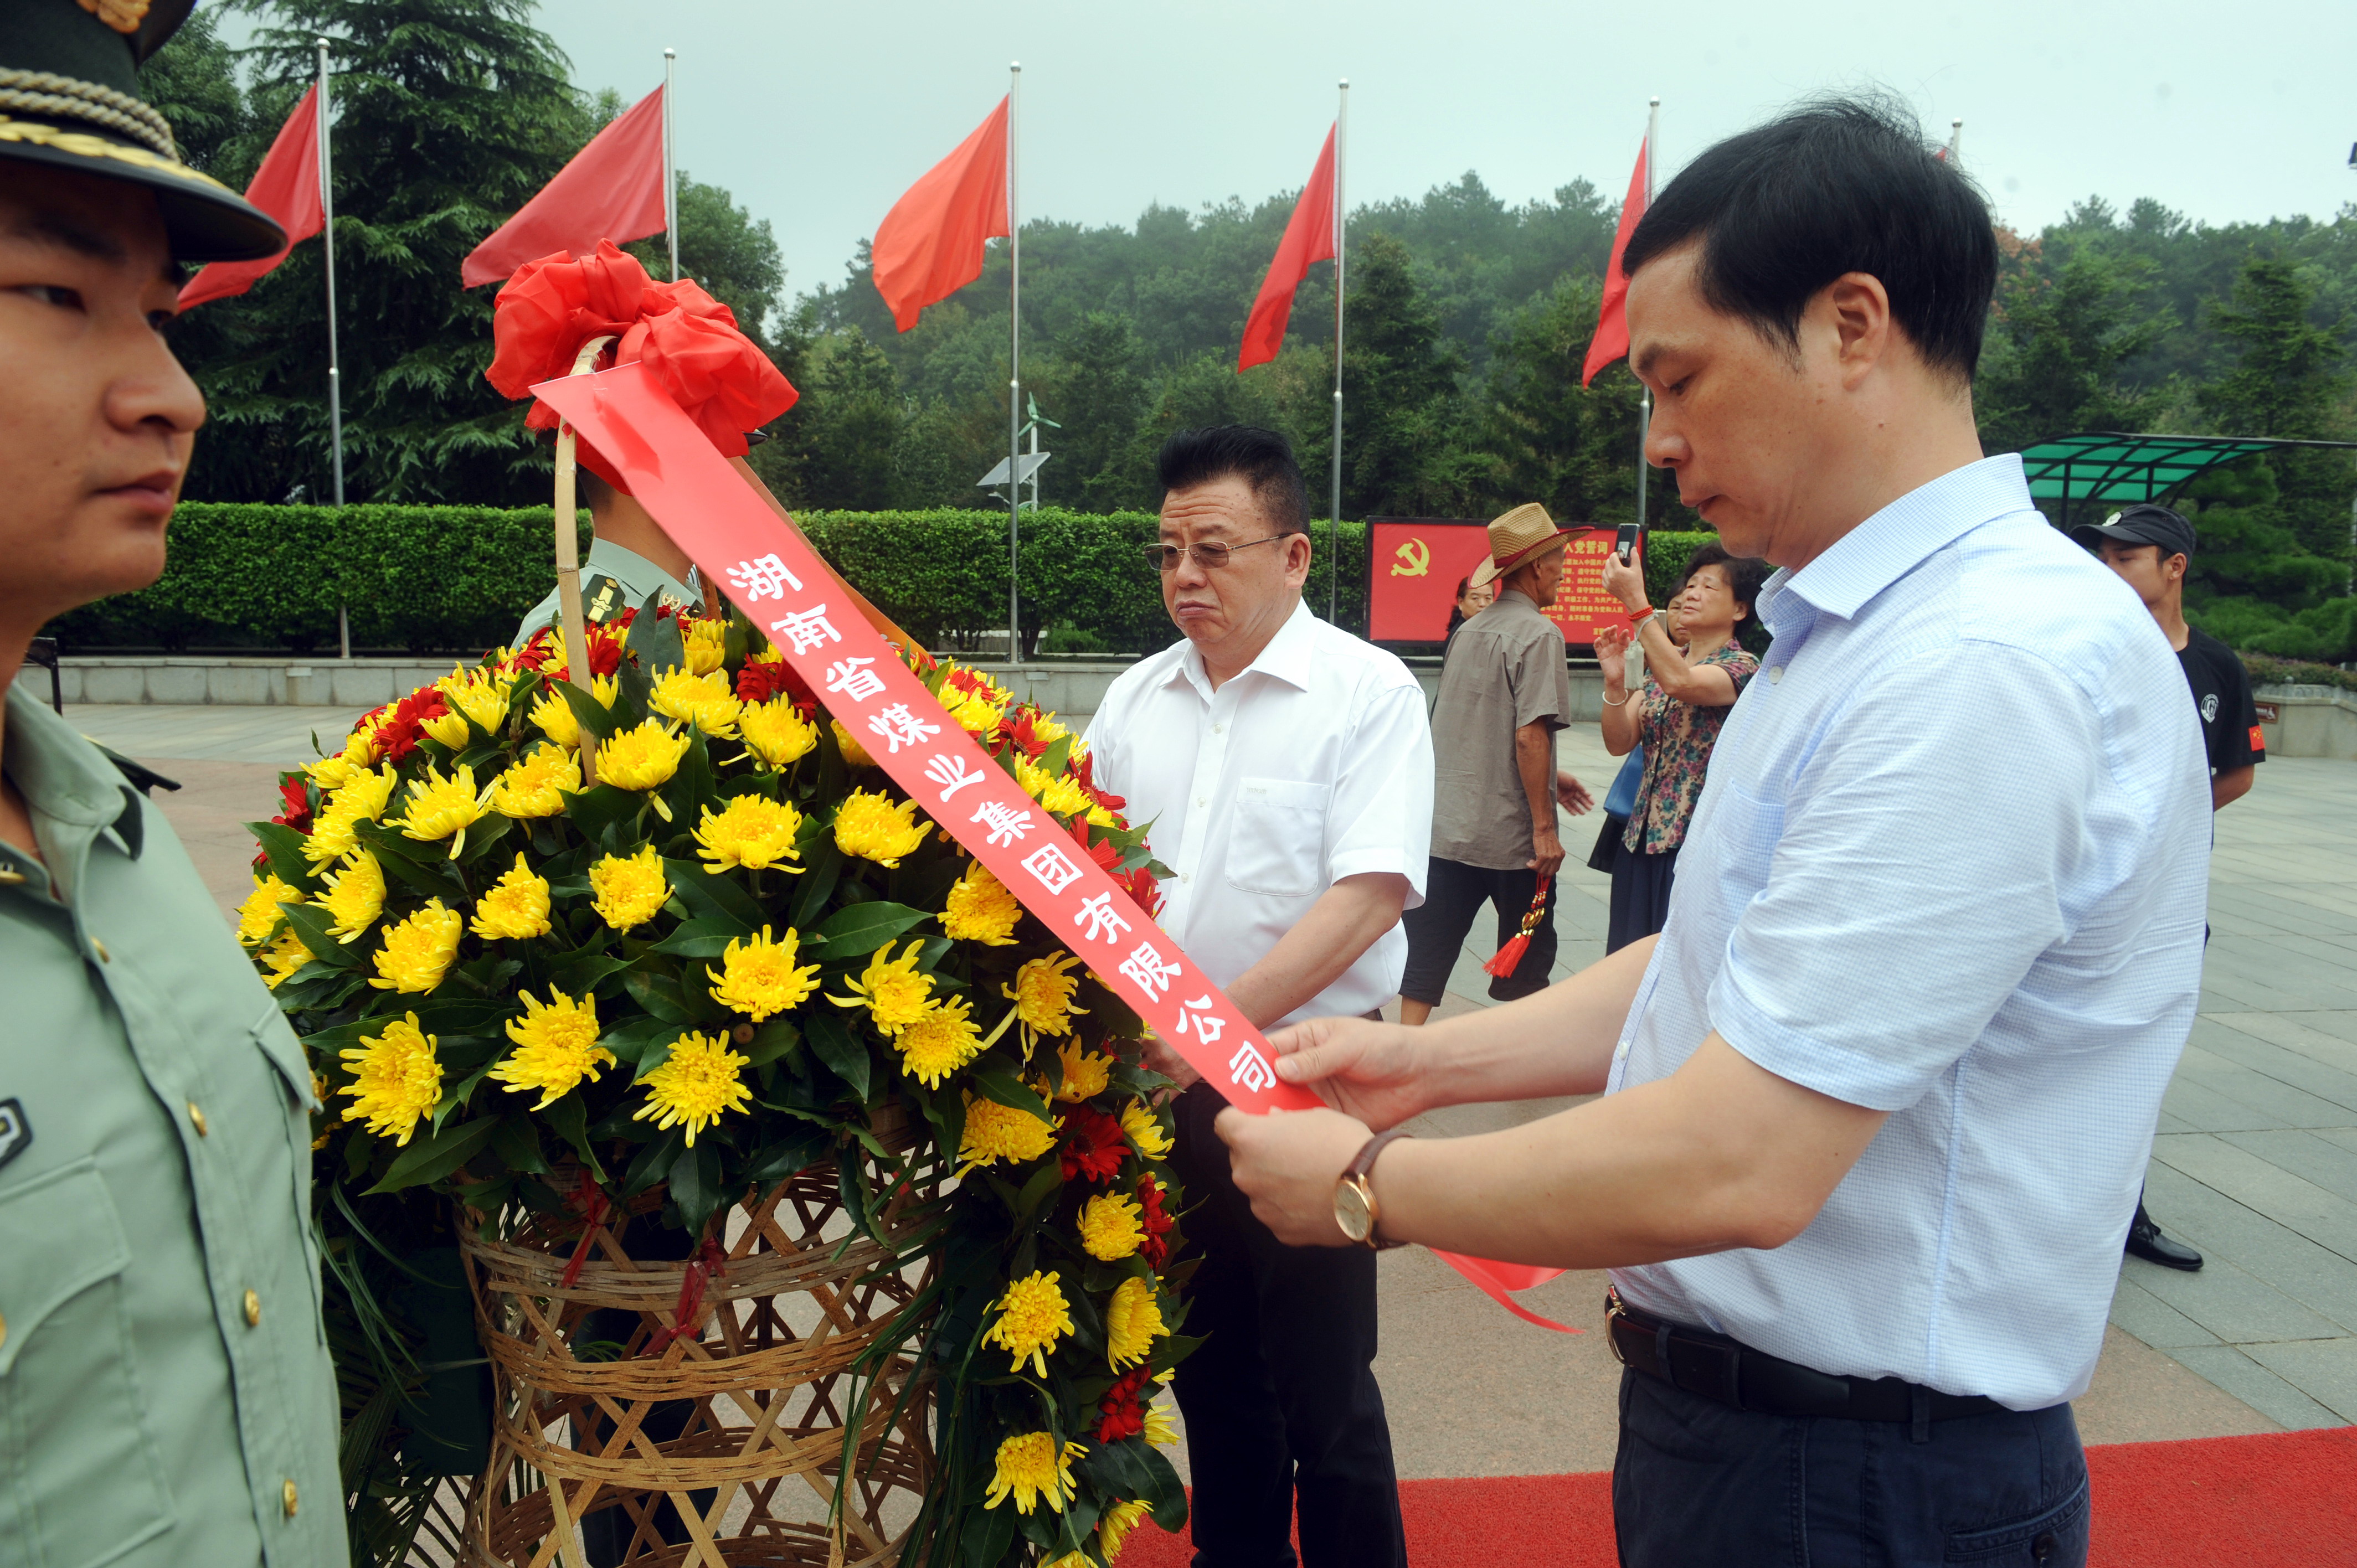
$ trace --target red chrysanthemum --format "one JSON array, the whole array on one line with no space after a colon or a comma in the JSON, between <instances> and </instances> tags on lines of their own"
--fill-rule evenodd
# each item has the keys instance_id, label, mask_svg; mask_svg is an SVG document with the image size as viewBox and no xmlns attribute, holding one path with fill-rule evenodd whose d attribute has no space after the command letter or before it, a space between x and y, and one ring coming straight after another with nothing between
<instances>
[{"instance_id":1,"label":"red chrysanthemum","mask_svg":"<svg viewBox=\"0 0 2357 1568\"><path fill-rule=\"evenodd\" d=\"M1029 757L1036 760L1047 751L1049 743L1039 736L1037 725L1043 716L1036 705L1026 703L1011 709L1001 718L998 736L1016 745Z\"/></svg>"},{"instance_id":2,"label":"red chrysanthemum","mask_svg":"<svg viewBox=\"0 0 2357 1568\"><path fill-rule=\"evenodd\" d=\"M1158 881L1147 865L1142 865L1125 873L1114 873L1114 879L1147 917L1157 917L1163 903L1163 897Z\"/></svg>"},{"instance_id":3,"label":"red chrysanthemum","mask_svg":"<svg viewBox=\"0 0 2357 1568\"><path fill-rule=\"evenodd\" d=\"M282 779L280 789L285 809L272 819L274 822L288 826L307 834L310 832L310 806L307 784L301 775L290 775Z\"/></svg>"},{"instance_id":4,"label":"red chrysanthemum","mask_svg":"<svg viewBox=\"0 0 2357 1568\"><path fill-rule=\"evenodd\" d=\"M1091 797L1097 804L1114 813L1126 812L1126 798L1098 788L1093 781L1093 753L1082 750L1071 757L1067 772Z\"/></svg>"},{"instance_id":5,"label":"red chrysanthemum","mask_svg":"<svg viewBox=\"0 0 2357 1568\"><path fill-rule=\"evenodd\" d=\"M1135 1196L1141 1207L1141 1227L1145 1233L1140 1251L1150 1267L1158 1272L1167 1264L1168 1247L1166 1238L1175 1225L1175 1219L1165 1210L1163 1191L1154 1177L1149 1175L1142 1179Z\"/></svg>"},{"instance_id":6,"label":"red chrysanthemum","mask_svg":"<svg viewBox=\"0 0 2357 1568\"><path fill-rule=\"evenodd\" d=\"M1117 1120L1083 1103L1072 1106L1059 1121L1066 1135L1060 1156L1062 1172L1066 1181L1083 1175L1091 1181L1106 1181L1116 1174L1128 1149L1125 1132Z\"/></svg>"},{"instance_id":7,"label":"red chrysanthemum","mask_svg":"<svg viewBox=\"0 0 2357 1568\"><path fill-rule=\"evenodd\" d=\"M425 687L402 699L383 720L376 732L376 741L385 759L397 765L406 759L415 749L426 720L440 716L447 711L447 696L437 688Z\"/></svg>"},{"instance_id":8,"label":"red chrysanthemum","mask_svg":"<svg viewBox=\"0 0 2357 1568\"><path fill-rule=\"evenodd\" d=\"M1144 1412L1142 1394L1152 1375L1149 1366L1140 1365L1123 1374L1107 1391L1099 1405L1101 1419L1096 1430L1097 1441L1107 1444L1143 1434Z\"/></svg>"},{"instance_id":9,"label":"red chrysanthemum","mask_svg":"<svg viewBox=\"0 0 2357 1568\"><path fill-rule=\"evenodd\" d=\"M740 700L748 703L767 701L781 693L788 695L796 708L807 714L817 706L815 693L787 662L780 660L748 660L738 672L736 692Z\"/></svg>"}]
</instances>

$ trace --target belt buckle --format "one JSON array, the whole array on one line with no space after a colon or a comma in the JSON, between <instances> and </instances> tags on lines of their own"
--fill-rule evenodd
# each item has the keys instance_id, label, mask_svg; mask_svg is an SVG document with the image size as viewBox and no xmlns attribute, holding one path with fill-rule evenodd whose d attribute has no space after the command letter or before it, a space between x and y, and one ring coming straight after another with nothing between
<instances>
[{"instance_id":1,"label":"belt buckle","mask_svg":"<svg viewBox=\"0 0 2357 1568\"><path fill-rule=\"evenodd\" d=\"M1614 1359L1625 1367L1630 1364L1620 1347L1615 1330L1619 1323L1626 1318L1626 1310L1617 1292L1617 1287L1609 1284L1607 1295L1607 1343Z\"/></svg>"}]
</instances>

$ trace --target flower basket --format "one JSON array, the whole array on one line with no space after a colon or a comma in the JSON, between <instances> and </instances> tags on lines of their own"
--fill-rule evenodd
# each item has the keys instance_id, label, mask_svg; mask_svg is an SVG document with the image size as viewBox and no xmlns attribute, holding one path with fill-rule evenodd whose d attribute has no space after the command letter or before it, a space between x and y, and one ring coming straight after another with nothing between
<instances>
[{"instance_id":1,"label":"flower basket","mask_svg":"<svg viewBox=\"0 0 2357 1568\"><path fill-rule=\"evenodd\" d=\"M501 1240L476 1230L461 1241L497 1391L491 1460L472 1493L465 1533L470 1562L518 1568L562 1561L573 1520L619 1509L620 1562L630 1564L887 1564L931 1478L930 1384L900 1346L926 1280L907 1278L896 1257L935 1213L909 1188L874 1219L881 1238L852 1234L838 1169L832 1161L815 1164L726 1215L727 1246L709 1262L632 1259L629 1240L654 1234L647 1223L534 1228ZM667 1497L690 1540L666 1545L656 1516ZM899 1151L914 1144L903 1118L891 1118ZM645 1424L660 1410L669 1436L649 1437ZM854 1478L834 1507L848 1448Z\"/></svg>"}]
</instances>

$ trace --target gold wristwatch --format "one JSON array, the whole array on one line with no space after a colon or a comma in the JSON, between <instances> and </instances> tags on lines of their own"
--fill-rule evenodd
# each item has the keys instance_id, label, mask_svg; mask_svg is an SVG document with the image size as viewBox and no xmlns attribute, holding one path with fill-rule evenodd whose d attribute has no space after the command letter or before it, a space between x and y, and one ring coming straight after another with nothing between
<instances>
[{"instance_id":1,"label":"gold wristwatch","mask_svg":"<svg viewBox=\"0 0 2357 1568\"><path fill-rule=\"evenodd\" d=\"M1394 1128L1371 1137L1336 1183L1334 1210L1337 1225L1348 1240L1377 1251L1404 1243L1379 1240L1380 1210L1372 1189L1371 1172L1378 1154L1393 1140L1412 1135L1405 1128Z\"/></svg>"}]
</instances>

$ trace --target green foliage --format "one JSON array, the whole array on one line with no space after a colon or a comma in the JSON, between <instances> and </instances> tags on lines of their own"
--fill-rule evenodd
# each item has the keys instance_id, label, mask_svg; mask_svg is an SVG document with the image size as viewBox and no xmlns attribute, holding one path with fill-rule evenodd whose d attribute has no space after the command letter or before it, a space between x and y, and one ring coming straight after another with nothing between
<instances>
[{"instance_id":1,"label":"green foliage","mask_svg":"<svg viewBox=\"0 0 2357 1568\"><path fill-rule=\"evenodd\" d=\"M1975 410L1985 439L1993 449L2016 450L2057 435L2093 430L2141 431L2147 429L2162 399L2154 392L2130 392L2120 383L2121 366L2151 348L2171 324L2166 310L2144 303L2158 270L2149 261L2088 249L2050 268L2024 265L2018 252L2005 268L1975 383Z\"/></svg>"}]
</instances>

